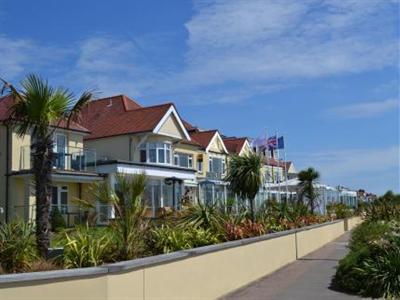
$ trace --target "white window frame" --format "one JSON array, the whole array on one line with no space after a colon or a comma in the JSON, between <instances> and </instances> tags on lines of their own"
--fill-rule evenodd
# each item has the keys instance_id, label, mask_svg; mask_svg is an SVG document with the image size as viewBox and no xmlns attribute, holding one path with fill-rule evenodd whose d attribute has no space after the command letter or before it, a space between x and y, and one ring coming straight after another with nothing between
<instances>
[{"instance_id":1,"label":"white window frame","mask_svg":"<svg viewBox=\"0 0 400 300\"><path fill-rule=\"evenodd\" d=\"M140 155L140 151L142 150L146 150L146 163L150 163L166 165L171 165L172 163L172 144L169 142L147 142L149 143L142 144L139 149L139 157ZM150 158L150 149L155 149L156 155L156 161L151 163ZM159 150L163 150L164 154L164 162L160 162L159 159ZM150 145L155 146L150 148Z\"/></svg>"},{"instance_id":2,"label":"white window frame","mask_svg":"<svg viewBox=\"0 0 400 300\"><path fill-rule=\"evenodd\" d=\"M193 154L181 152L175 152L174 155L174 165L181 167L192 169L193 169ZM188 162L186 166L181 166L180 163L180 156L182 155L186 155L188 158L187 162ZM177 159L177 164L175 160L175 159Z\"/></svg>"},{"instance_id":3,"label":"white window frame","mask_svg":"<svg viewBox=\"0 0 400 300\"><path fill-rule=\"evenodd\" d=\"M56 206L61 213L63 210L62 206L65 205L68 207L69 190L68 185L54 185L53 184L52 189L53 187L57 189L57 195L56 204L53 204L53 199L51 201L51 207L52 207ZM61 196L64 191L67 195L67 204L62 204L61 201ZM52 192L52 196L53 198L53 193Z\"/></svg>"}]
</instances>

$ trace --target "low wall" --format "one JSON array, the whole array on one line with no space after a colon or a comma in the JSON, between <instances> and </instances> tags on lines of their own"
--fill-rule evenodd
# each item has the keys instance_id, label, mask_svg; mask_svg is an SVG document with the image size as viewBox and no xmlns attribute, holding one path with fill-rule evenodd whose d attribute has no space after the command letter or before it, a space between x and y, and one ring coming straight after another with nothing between
<instances>
[{"instance_id":1,"label":"low wall","mask_svg":"<svg viewBox=\"0 0 400 300\"><path fill-rule=\"evenodd\" d=\"M345 230L351 230L361 223L362 222L362 218L358 216L356 217L349 218L344 220L345 224Z\"/></svg>"},{"instance_id":2,"label":"low wall","mask_svg":"<svg viewBox=\"0 0 400 300\"><path fill-rule=\"evenodd\" d=\"M311 226L305 228L270 234L258 237L240 240L162 255L105 265L100 267L54 271L4 275L0 275L0 299L38 299L42 300L75 299L174 299L215 299L271 273L305 255L315 250L343 234L345 230L343 219L329 223ZM346 224L350 227L354 227L358 221L352 220Z\"/></svg>"}]
</instances>

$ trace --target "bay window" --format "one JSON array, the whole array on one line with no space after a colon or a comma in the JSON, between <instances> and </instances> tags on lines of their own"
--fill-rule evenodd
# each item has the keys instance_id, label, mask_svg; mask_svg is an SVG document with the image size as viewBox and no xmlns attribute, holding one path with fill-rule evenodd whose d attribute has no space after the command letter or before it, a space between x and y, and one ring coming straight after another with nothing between
<instances>
[{"instance_id":1,"label":"bay window","mask_svg":"<svg viewBox=\"0 0 400 300\"><path fill-rule=\"evenodd\" d=\"M140 162L158 163L161 164L170 164L171 162L171 144L167 143L147 143L140 146Z\"/></svg>"}]
</instances>

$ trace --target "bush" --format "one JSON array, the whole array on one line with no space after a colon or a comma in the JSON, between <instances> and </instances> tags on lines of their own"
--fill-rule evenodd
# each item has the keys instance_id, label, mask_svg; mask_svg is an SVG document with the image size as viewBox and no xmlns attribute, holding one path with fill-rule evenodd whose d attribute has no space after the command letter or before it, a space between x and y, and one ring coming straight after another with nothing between
<instances>
[{"instance_id":1,"label":"bush","mask_svg":"<svg viewBox=\"0 0 400 300\"><path fill-rule=\"evenodd\" d=\"M66 268L88 267L101 265L104 262L113 260L113 252L111 235L106 232L108 231L101 231L99 235L97 230L93 230L88 226L77 226L75 231L71 233L65 233L66 245L65 243L64 250L63 263Z\"/></svg>"},{"instance_id":2,"label":"bush","mask_svg":"<svg viewBox=\"0 0 400 300\"><path fill-rule=\"evenodd\" d=\"M346 290L369 297L378 298L384 297L398 299L400 296L400 222L393 220L390 222L383 221L375 222L367 221L359 226L354 230L350 244L350 252L345 258L340 261L337 271L335 275L334 282Z\"/></svg>"},{"instance_id":3,"label":"bush","mask_svg":"<svg viewBox=\"0 0 400 300\"><path fill-rule=\"evenodd\" d=\"M13 222L6 224L0 225L0 263L3 270L8 273L24 271L29 268L34 260L38 258L38 254L36 248L34 225L20 221L17 222Z\"/></svg>"},{"instance_id":4,"label":"bush","mask_svg":"<svg viewBox=\"0 0 400 300\"><path fill-rule=\"evenodd\" d=\"M366 247L370 241L378 240L391 230L388 222L381 221L377 222L370 222L366 221L360 225L355 228L352 233L351 239L349 243L349 248L355 251L361 248Z\"/></svg>"},{"instance_id":5,"label":"bush","mask_svg":"<svg viewBox=\"0 0 400 300\"><path fill-rule=\"evenodd\" d=\"M227 241L258 236L265 234L265 229L263 224L255 222L253 222L250 220L246 220L241 223L238 224L230 223L225 224L225 237Z\"/></svg>"},{"instance_id":6,"label":"bush","mask_svg":"<svg viewBox=\"0 0 400 300\"><path fill-rule=\"evenodd\" d=\"M327 208L327 211L328 215L336 214L336 218L341 219L347 218L352 216L352 211L348 205L341 203L329 203L326 208Z\"/></svg>"},{"instance_id":7,"label":"bush","mask_svg":"<svg viewBox=\"0 0 400 300\"><path fill-rule=\"evenodd\" d=\"M65 228L66 228L66 223L61 213L57 207L53 207L50 214L50 220L51 228L53 232L57 232Z\"/></svg>"},{"instance_id":8,"label":"bush","mask_svg":"<svg viewBox=\"0 0 400 300\"><path fill-rule=\"evenodd\" d=\"M188 249L217 243L219 242L219 238L208 229L198 228L190 226L184 228L180 226L174 227L167 225L163 225L156 228L151 231L151 245L155 252L155 254L164 253L168 253L180 250Z\"/></svg>"}]
</instances>

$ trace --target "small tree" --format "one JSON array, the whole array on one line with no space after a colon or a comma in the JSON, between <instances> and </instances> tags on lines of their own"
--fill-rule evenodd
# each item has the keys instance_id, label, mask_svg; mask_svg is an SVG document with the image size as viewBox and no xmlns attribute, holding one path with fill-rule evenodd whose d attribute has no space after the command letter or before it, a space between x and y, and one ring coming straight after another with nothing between
<instances>
[{"instance_id":1,"label":"small tree","mask_svg":"<svg viewBox=\"0 0 400 300\"><path fill-rule=\"evenodd\" d=\"M314 185L320 177L320 174L315 169L310 167L309 169L303 170L299 172L298 177L299 182L298 187L299 200L303 203L304 203L304 195L308 200L308 204L307 204L310 208L311 214L314 214L315 207L316 205L315 200L317 199L318 195L317 191L315 190Z\"/></svg>"},{"instance_id":2,"label":"small tree","mask_svg":"<svg viewBox=\"0 0 400 300\"><path fill-rule=\"evenodd\" d=\"M228 166L228 170L227 175L225 180L229 182L229 188L236 194L243 198L247 198L250 202L251 218L253 222L255 218L254 200L258 192L262 186L264 181L263 162L263 158L259 155L255 153L250 153L243 156L234 155L231 159Z\"/></svg>"}]
</instances>

